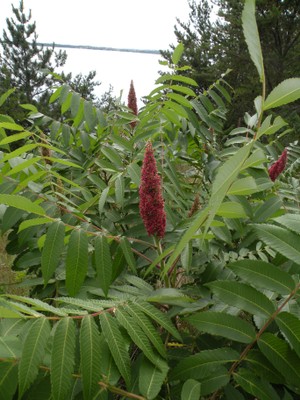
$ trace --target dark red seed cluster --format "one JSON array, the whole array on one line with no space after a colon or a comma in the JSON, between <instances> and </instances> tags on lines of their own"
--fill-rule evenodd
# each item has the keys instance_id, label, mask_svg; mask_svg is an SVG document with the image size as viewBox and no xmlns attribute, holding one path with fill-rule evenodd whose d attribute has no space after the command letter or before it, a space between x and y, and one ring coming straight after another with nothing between
<instances>
[{"instance_id":1,"label":"dark red seed cluster","mask_svg":"<svg viewBox=\"0 0 300 400\"><path fill-rule=\"evenodd\" d=\"M287 160L287 149L284 149L279 159L269 167L268 171L270 179L273 181L275 181L285 168Z\"/></svg>"},{"instance_id":2,"label":"dark red seed cluster","mask_svg":"<svg viewBox=\"0 0 300 400\"><path fill-rule=\"evenodd\" d=\"M133 83L133 81L131 80L129 93L128 96L128 108L130 108L135 116L136 115L138 114L137 100L135 91ZM135 127L137 123L136 121L132 121L130 124L133 129Z\"/></svg>"},{"instance_id":3,"label":"dark red seed cluster","mask_svg":"<svg viewBox=\"0 0 300 400\"><path fill-rule=\"evenodd\" d=\"M164 202L162 194L161 180L158 174L157 167L151 142L147 142L141 173L141 183L139 191L140 199L140 213L149 236L154 235L159 238L163 238L165 234L166 220L166 214L164 208Z\"/></svg>"}]
</instances>

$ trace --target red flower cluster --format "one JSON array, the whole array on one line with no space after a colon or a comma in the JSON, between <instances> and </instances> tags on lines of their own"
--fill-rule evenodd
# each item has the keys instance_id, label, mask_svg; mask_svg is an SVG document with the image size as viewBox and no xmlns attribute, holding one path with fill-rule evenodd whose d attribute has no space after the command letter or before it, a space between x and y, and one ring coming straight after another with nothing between
<instances>
[{"instance_id":1,"label":"red flower cluster","mask_svg":"<svg viewBox=\"0 0 300 400\"><path fill-rule=\"evenodd\" d=\"M269 167L268 171L270 179L274 182L281 173L285 168L287 160L287 149L284 149L279 159L273 164Z\"/></svg>"},{"instance_id":2,"label":"red flower cluster","mask_svg":"<svg viewBox=\"0 0 300 400\"><path fill-rule=\"evenodd\" d=\"M131 80L129 93L128 96L128 108L130 108L135 116L136 115L138 114L137 100L135 91L133 83L133 81ZM137 123L136 121L132 121L130 124L133 129L135 127Z\"/></svg>"},{"instance_id":3,"label":"red flower cluster","mask_svg":"<svg viewBox=\"0 0 300 400\"><path fill-rule=\"evenodd\" d=\"M151 142L148 142L146 146L141 175L141 185L139 190L140 200L140 213L147 231L148 235L155 235L159 238L163 237L165 233L166 221L166 214L164 208L164 201L162 196L161 181L159 176Z\"/></svg>"}]
</instances>

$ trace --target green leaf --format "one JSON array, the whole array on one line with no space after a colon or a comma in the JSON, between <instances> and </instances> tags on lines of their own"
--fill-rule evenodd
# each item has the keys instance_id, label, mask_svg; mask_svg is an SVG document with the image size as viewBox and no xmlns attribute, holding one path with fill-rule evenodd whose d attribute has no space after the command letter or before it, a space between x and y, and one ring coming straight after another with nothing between
<instances>
[{"instance_id":1,"label":"green leaf","mask_svg":"<svg viewBox=\"0 0 300 400\"><path fill-rule=\"evenodd\" d=\"M88 240L86 234L83 230L73 230L71 234L68 246L66 261L66 287L70 296L75 296L79 290L83 283L87 272L88 264Z\"/></svg>"},{"instance_id":2,"label":"green leaf","mask_svg":"<svg viewBox=\"0 0 300 400\"><path fill-rule=\"evenodd\" d=\"M275 320L280 329L284 336L290 344L293 350L295 351L299 358L300 358L300 320L294 315L290 313L286 312L282 312L277 315L277 316Z\"/></svg>"},{"instance_id":3,"label":"green leaf","mask_svg":"<svg viewBox=\"0 0 300 400\"><path fill-rule=\"evenodd\" d=\"M5 300L0 298L0 318L23 318L23 315L17 311L13 308L12 304Z\"/></svg>"},{"instance_id":4,"label":"green leaf","mask_svg":"<svg viewBox=\"0 0 300 400\"><path fill-rule=\"evenodd\" d=\"M8 294L5 296L33 306L35 310L47 311L55 315L63 316L67 316L67 314L63 311L58 308L53 307L55 306L50 305L47 303L36 298L31 298L23 296Z\"/></svg>"},{"instance_id":5,"label":"green leaf","mask_svg":"<svg viewBox=\"0 0 300 400\"><path fill-rule=\"evenodd\" d=\"M65 227L61 221L57 221L52 223L48 229L46 236L46 238L42 252L41 261L41 267L42 273L44 280L44 284L46 285L56 269L60 260L60 257L64 247L64 243Z\"/></svg>"},{"instance_id":6,"label":"green leaf","mask_svg":"<svg viewBox=\"0 0 300 400\"><path fill-rule=\"evenodd\" d=\"M181 400L199 400L200 396L200 394L201 386L199 382L193 379L188 379L183 385L181 393Z\"/></svg>"},{"instance_id":7,"label":"green leaf","mask_svg":"<svg viewBox=\"0 0 300 400\"><path fill-rule=\"evenodd\" d=\"M273 314L275 310L273 303L263 294L254 288L248 285L239 282L229 281L223 281L219 280L208 284L207 285L218 298L223 302L227 304L248 312L252 314L264 317L269 316Z\"/></svg>"},{"instance_id":8,"label":"green leaf","mask_svg":"<svg viewBox=\"0 0 300 400\"><path fill-rule=\"evenodd\" d=\"M111 283L112 273L112 260L110 252L110 248L105 236L100 236L96 238L94 245L94 249L95 264L97 275L100 281L100 286L104 293L107 297L108 290Z\"/></svg>"},{"instance_id":9,"label":"green leaf","mask_svg":"<svg viewBox=\"0 0 300 400\"><path fill-rule=\"evenodd\" d=\"M84 116L87 122L89 128L91 131L94 127L96 123L96 116L95 111L93 105L90 101L84 101Z\"/></svg>"},{"instance_id":10,"label":"green leaf","mask_svg":"<svg viewBox=\"0 0 300 400\"><path fill-rule=\"evenodd\" d=\"M107 382L108 382L112 385L116 385L120 378L120 374L118 369L115 363L106 341L105 340L103 333L100 338L100 344L101 366L101 375L106 377Z\"/></svg>"},{"instance_id":11,"label":"green leaf","mask_svg":"<svg viewBox=\"0 0 300 400\"><path fill-rule=\"evenodd\" d=\"M170 88L175 91L178 91L187 95L190 96L196 97L196 93L191 89L189 87L178 85L171 85Z\"/></svg>"},{"instance_id":12,"label":"green leaf","mask_svg":"<svg viewBox=\"0 0 300 400\"><path fill-rule=\"evenodd\" d=\"M23 163L23 159L20 158L19 159L17 165L12 168L7 174L6 172L6 176L10 176L18 173L37 163L41 158L42 157L38 156L36 157L31 158L27 159L24 159L25 160Z\"/></svg>"},{"instance_id":13,"label":"green leaf","mask_svg":"<svg viewBox=\"0 0 300 400\"><path fill-rule=\"evenodd\" d=\"M287 382L296 386L299 386L300 376L300 360L294 351L290 349L289 345L283 340L270 333L264 333L258 341L258 346L262 352L271 363L285 378Z\"/></svg>"},{"instance_id":14,"label":"green leaf","mask_svg":"<svg viewBox=\"0 0 300 400\"><path fill-rule=\"evenodd\" d=\"M40 215L45 216L46 213L42 207L23 196L17 195L4 194L0 194L0 203L17 208L21 210L23 210L29 213L32 213Z\"/></svg>"},{"instance_id":15,"label":"green leaf","mask_svg":"<svg viewBox=\"0 0 300 400\"><path fill-rule=\"evenodd\" d=\"M252 143L250 143L245 146L241 148L221 166L218 170L215 180L213 181L211 197L210 198L209 205L210 211L208 220L206 222L205 233L207 233L210 224L221 205L225 196L232 185L235 181L237 177L245 162L246 162L252 147Z\"/></svg>"},{"instance_id":16,"label":"green leaf","mask_svg":"<svg viewBox=\"0 0 300 400\"><path fill-rule=\"evenodd\" d=\"M210 211L208 207L207 207L202 211L200 212L196 218L185 232L180 240L171 256L166 264L164 271L162 271L162 277L166 276L165 275L170 269L177 258L181 253L190 240L192 239L198 230L204 223L207 219L209 215L209 211ZM152 266L154 266L153 263Z\"/></svg>"},{"instance_id":17,"label":"green leaf","mask_svg":"<svg viewBox=\"0 0 300 400\"><path fill-rule=\"evenodd\" d=\"M270 198L265 201L255 210L254 217L254 222L264 222L270 217L276 213L281 207L282 206L282 202L279 197L275 196Z\"/></svg>"},{"instance_id":18,"label":"green leaf","mask_svg":"<svg viewBox=\"0 0 300 400\"><path fill-rule=\"evenodd\" d=\"M161 363L159 368L151 363L147 358L143 358L141 364L139 371L139 389L143 396L150 400L156 399L160 391L166 377L169 368L166 362Z\"/></svg>"},{"instance_id":19,"label":"green leaf","mask_svg":"<svg viewBox=\"0 0 300 400\"><path fill-rule=\"evenodd\" d=\"M88 400L93 398L93 396L99 387L97 383L100 379L101 375L101 357L100 334L97 325L93 317L87 316L82 319L80 334L80 346L81 360L82 382L83 386L84 398Z\"/></svg>"},{"instance_id":20,"label":"green leaf","mask_svg":"<svg viewBox=\"0 0 300 400\"><path fill-rule=\"evenodd\" d=\"M120 175L116 178L115 183L115 188L116 204L120 206L121 207L123 207L124 203L124 194L125 190L124 181L123 177Z\"/></svg>"},{"instance_id":21,"label":"green leaf","mask_svg":"<svg viewBox=\"0 0 300 400\"><path fill-rule=\"evenodd\" d=\"M71 107L72 95L73 95L72 92L69 92L62 104L61 107L61 114L63 114Z\"/></svg>"},{"instance_id":22,"label":"green leaf","mask_svg":"<svg viewBox=\"0 0 300 400\"><path fill-rule=\"evenodd\" d=\"M295 283L292 277L286 272L281 270L276 266L263 261L249 260L240 260L234 263L233 263L228 266L235 274L247 282L258 288L271 290L280 294L285 295L289 294L295 287Z\"/></svg>"},{"instance_id":23,"label":"green leaf","mask_svg":"<svg viewBox=\"0 0 300 400\"><path fill-rule=\"evenodd\" d=\"M136 307L136 303L129 302L126 307L126 309L130 315L134 318L135 322L139 326L162 357L166 358L166 351L160 335L158 333L149 319L140 308Z\"/></svg>"},{"instance_id":24,"label":"green leaf","mask_svg":"<svg viewBox=\"0 0 300 400\"><path fill-rule=\"evenodd\" d=\"M147 336L136 322L134 318L126 313L122 308L118 308L116 315L118 321L125 329L135 345L139 347L143 353L145 357L147 357L149 361L159 368L161 368L162 362L163 360L154 352Z\"/></svg>"},{"instance_id":25,"label":"green leaf","mask_svg":"<svg viewBox=\"0 0 300 400\"><path fill-rule=\"evenodd\" d=\"M231 348L220 348L212 350L204 350L199 353L188 357L182 358L172 370L170 374L170 380L174 381L178 380L197 379L201 379L206 373L210 373L214 371L217 366L228 363L231 363L235 361L239 358L239 353Z\"/></svg>"},{"instance_id":26,"label":"green leaf","mask_svg":"<svg viewBox=\"0 0 300 400\"><path fill-rule=\"evenodd\" d=\"M130 387L131 375L131 371L130 358L126 348L125 342L120 331L118 324L114 318L110 314L106 313L103 313L99 316L102 329L104 336L114 360L121 374L124 379L127 386Z\"/></svg>"},{"instance_id":27,"label":"green leaf","mask_svg":"<svg viewBox=\"0 0 300 400\"><path fill-rule=\"evenodd\" d=\"M63 400L68 398L68 394L71 387L71 375L74 371L75 359L76 328L73 319L69 318L62 318L57 324L54 333L51 357L51 379L52 395L54 400Z\"/></svg>"},{"instance_id":28,"label":"green leaf","mask_svg":"<svg viewBox=\"0 0 300 400\"><path fill-rule=\"evenodd\" d=\"M191 108L192 108L192 104L183 96L179 94L170 92L172 93L167 93L167 97L175 101L184 107Z\"/></svg>"},{"instance_id":29,"label":"green leaf","mask_svg":"<svg viewBox=\"0 0 300 400\"><path fill-rule=\"evenodd\" d=\"M252 325L242 319L235 316L219 312L205 311L201 312L195 313L184 319L187 321L199 330L210 334L225 337L231 340L237 341L243 343L249 343L255 340L256 332Z\"/></svg>"},{"instance_id":30,"label":"green leaf","mask_svg":"<svg viewBox=\"0 0 300 400\"><path fill-rule=\"evenodd\" d=\"M298 234L300 234L300 215L298 214L287 214L289 213L286 214L276 218L274 218L274 222L275 221L289 229L294 232Z\"/></svg>"},{"instance_id":31,"label":"green leaf","mask_svg":"<svg viewBox=\"0 0 300 400\"><path fill-rule=\"evenodd\" d=\"M98 208L100 214L102 214L106 200L108 193L110 188L108 187L106 187L102 192L99 199Z\"/></svg>"},{"instance_id":32,"label":"green leaf","mask_svg":"<svg viewBox=\"0 0 300 400\"><path fill-rule=\"evenodd\" d=\"M297 264L300 264L300 236L295 234L291 232L286 229L276 226L265 224L254 224L254 230L258 238L273 249Z\"/></svg>"},{"instance_id":33,"label":"green leaf","mask_svg":"<svg viewBox=\"0 0 300 400\"><path fill-rule=\"evenodd\" d=\"M271 118L273 117L269 116L263 121L263 122L260 128L258 129L256 137L258 139L263 135L271 135L275 133L281 129L283 127L287 125L287 122L283 120L280 116L276 117L273 123L274 124L270 124Z\"/></svg>"},{"instance_id":34,"label":"green leaf","mask_svg":"<svg viewBox=\"0 0 300 400\"><path fill-rule=\"evenodd\" d=\"M47 217L43 217L39 218L34 218L28 219L20 223L18 230L18 234L19 233L26 229L30 227L42 225L52 222L52 219L51 219Z\"/></svg>"},{"instance_id":35,"label":"green leaf","mask_svg":"<svg viewBox=\"0 0 300 400\"><path fill-rule=\"evenodd\" d=\"M248 217L244 209L241 204L237 202L232 201L230 202L223 202L220 206L216 213L219 216L221 216L225 218L244 218Z\"/></svg>"},{"instance_id":36,"label":"green leaf","mask_svg":"<svg viewBox=\"0 0 300 400\"><path fill-rule=\"evenodd\" d=\"M104 145L101 149L101 151L110 162L116 167L120 169L124 168L123 167L123 161L117 150L111 147L105 146ZM132 119L132 118L133 117L129 118Z\"/></svg>"},{"instance_id":37,"label":"green leaf","mask_svg":"<svg viewBox=\"0 0 300 400\"><path fill-rule=\"evenodd\" d=\"M6 363L5 362L1 362L0 367L0 398L4 400L11 400L17 388L17 370L18 372L17 365L16 365L10 362Z\"/></svg>"},{"instance_id":38,"label":"green leaf","mask_svg":"<svg viewBox=\"0 0 300 400\"><path fill-rule=\"evenodd\" d=\"M52 94L49 101L50 105L52 103L59 98L62 91L64 87L65 86L59 86Z\"/></svg>"},{"instance_id":39,"label":"green leaf","mask_svg":"<svg viewBox=\"0 0 300 400\"><path fill-rule=\"evenodd\" d=\"M246 361L251 364L251 369L259 376L267 380L268 382L278 384L284 384L284 377L279 373L262 353L258 350L252 350L247 354Z\"/></svg>"},{"instance_id":40,"label":"green leaf","mask_svg":"<svg viewBox=\"0 0 300 400\"><path fill-rule=\"evenodd\" d=\"M255 13L255 0L246 0L242 14L242 22L243 30L245 38L251 58L255 65L262 83L265 79L264 75L264 71L263 58L260 41L259 34L256 22Z\"/></svg>"},{"instance_id":41,"label":"green leaf","mask_svg":"<svg viewBox=\"0 0 300 400\"><path fill-rule=\"evenodd\" d=\"M0 337L0 355L1 359L16 359L20 358L22 349L21 346L21 342L19 338L15 336L6 336L4 337Z\"/></svg>"},{"instance_id":42,"label":"green leaf","mask_svg":"<svg viewBox=\"0 0 300 400\"><path fill-rule=\"evenodd\" d=\"M181 43L179 43L174 50L172 56L172 60L173 64L177 65L179 62L181 57L184 50L184 45Z\"/></svg>"},{"instance_id":43,"label":"green leaf","mask_svg":"<svg viewBox=\"0 0 300 400\"><path fill-rule=\"evenodd\" d=\"M257 192L257 186L255 180L251 176L243 178L239 179L238 179L234 182L230 188L227 193L229 195L248 195Z\"/></svg>"},{"instance_id":44,"label":"green leaf","mask_svg":"<svg viewBox=\"0 0 300 400\"><path fill-rule=\"evenodd\" d=\"M218 391L221 388L227 385L230 379L229 373L228 372L226 368L222 366L218 366L212 371L207 375L205 375L200 379L201 383L201 395L207 395L214 392Z\"/></svg>"},{"instance_id":45,"label":"green leaf","mask_svg":"<svg viewBox=\"0 0 300 400\"><path fill-rule=\"evenodd\" d=\"M50 333L51 328L49 322L46 318L38 318L31 326L28 330L28 332L25 340L23 346L22 356L19 365L18 378L19 376L19 399L21 399L25 391L26 391L36 378L38 374L38 368L42 361L44 355L45 349Z\"/></svg>"},{"instance_id":46,"label":"green leaf","mask_svg":"<svg viewBox=\"0 0 300 400\"><path fill-rule=\"evenodd\" d=\"M130 177L133 183L135 183L139 188L140 184L141 174L141 170L140 166L136 163L132 163L128 165L127 170L128 174Z\"/></svg>"},{"instance_id":47,"label":"green leaf","mask_svg":"<svg viewBox=\"0 0 300 400\"><path fill-rule=\"evenodd\" d=\"M185 83L188 85L195 86L197 87L198 85L196 81L188 77L181 75L164 74L159 78L156 80L156 84L162 83L168 81L176 81L180 82Z\"/></svg>"},{"instance_id":48,"label":"green leaf","mask_svg":"<svg viewBox=\"0 0 300 400\"><path fill-rule=\"evenodd\" d=\"M0 96L0 107L4 104L7 99L16 89L17 88L12 88L8 90Z\"/></svg>"},{"instance_id":49,"label":"green leaf","mask_svg":"<svg viewBox=\"0 0 300 400\"><path fill-rule=\"evenodd\" d=\"M134 303L135 306L140 310L150 317L150 318L154 320L171 334L175 338L180 341L182 340L180 335L178 331L176 330L171 321L167 316L152 305L142 300L138 300L140 301Z\"/></svg>"},{"instance_id":50,"label":"green leaf","mask_svg":"<svg viewBox=\"0 0 300 400\"><path fill-rule=\"evenodd\" d=\"M234 374L234 378L237 384L239 385L247 392L251 395L261 400L280 400L280 399L276 392L268 382L259 378L250 371L242 368L237 371L239 372Z\"/></svg>"},{"instance_id":51,"label":"green leaf","mask_svg":"<svg viewBox=\"0 0 300 400\"><path fill-rule=\"evenodd\" d=\"M22 132L17 134L10 135L6 137L0 141L0 145L3 145L15 142L19 140L25 139L26 138L32 135L32 133L27 131ZM16 124L11 124L14 125ZM12 128L7 128L10 129ZM22 128L23 130L23 127Z\"/></svg>"},{"instance_id":52,"label":"green leaf","mask_svg":"<svg viewBox=\"0 0 300 400\"><path fill-rule=\"evenodd\" d=\"M300 97L300 78L291 78L285 80L275 87L267 97L264 104L264 110L272 109L289 103L298 100Z\"/></svg>"},{"instance_id":53,"label":"green leaf","mask_svg":"<svg viewBox=\"0 0 300 400\"><path fill-rule=\"evenodd\" d=\"M120 241L120 245L122 249L123 253L128 264L133 273L136 273L136 263L129 240L124 236L125 237L121 237Z\"/></svg>"},{"instance_id":54,"label":"green leaf","mask_svg":"<svg viewBox=\"0 0 300 400\"><path fill-rule=\"evenodd\" d=\"M0 122L0 128L9 129L7 130L23 131L24 129L22 126L12 122ZM11 143L4 140L12 137L11 136L18 137L19 134L16 135L12 135L8 137L1 141L0 144L2 144ZM29 132L25 132L25 131L21 133L22 134L32 134Z\"/></svg>"}]
</instances>

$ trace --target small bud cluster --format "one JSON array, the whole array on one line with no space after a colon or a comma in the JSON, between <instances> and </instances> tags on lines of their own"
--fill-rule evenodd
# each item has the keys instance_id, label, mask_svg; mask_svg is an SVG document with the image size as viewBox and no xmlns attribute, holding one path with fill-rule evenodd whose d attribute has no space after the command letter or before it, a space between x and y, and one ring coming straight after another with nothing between
<instances>
[{"instance_id":1,"label":"small bud cluster","mask_svg":"<svg viewBox=\"0 0 300 400\"><path fill-rule=\"evenodd\" d=\"M188 217L192 217L200 208L200 201L199 194L196 194L194 201L190 210L189 209Z\"/></svg>"},{"instance_id":2,"label":"small bud cluster","mask_svg":"<svg viewBox=\"0 0 300 400\"><path fill-rule=\"evenodd\" d=\"M279 159L269 167L268 171L270 179L274 182L277 178L282 172L285 168L287 160L287 149L284 149Z\"/></svg>"},{"instance_id":3,"label":"small bud cluster","mask_svg":"<svg viewBox=\"0 0 300 400\"><path fill-rule=\"evenodd\" d=\"M147 231L148 235L155 235L159 238L165 237L166 217L164 206L164 201L162 196L161 181L157 171L157 167L151 142L148 142L146 146L141 175L141 183L139 191L140 199L140 213Z\"/></svg>"}]
</instances>

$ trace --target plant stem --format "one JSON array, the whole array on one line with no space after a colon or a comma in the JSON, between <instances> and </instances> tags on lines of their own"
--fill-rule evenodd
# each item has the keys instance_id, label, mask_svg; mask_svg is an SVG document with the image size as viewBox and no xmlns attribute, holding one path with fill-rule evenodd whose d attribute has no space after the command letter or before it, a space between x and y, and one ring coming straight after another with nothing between
<instances>
[{"instance_id":1,"label":"plant stem","mask_svg":"<svg viewBox=\"0 0 300 400\"><path fill-rule=\"evenodd\" d=\"M162 255L163 251L161 243L161 238L160 240L157 236L153 236L156 247L157 252L159 256ZM170 283L168 274L165 274L164 279L165 287L170 287ZM160 262L160 268L162 272L164 271L165 265L164 259L163 258Z\"/></svg>"}]
</instances>

